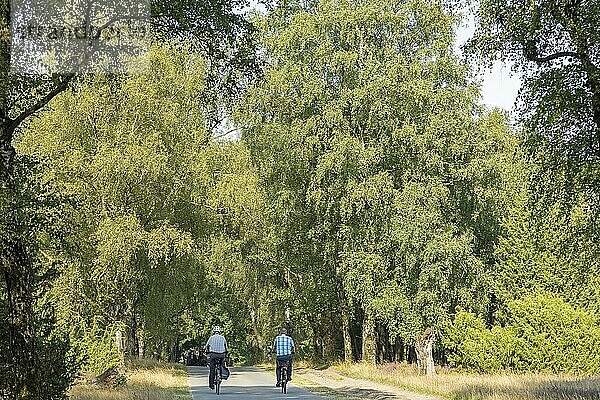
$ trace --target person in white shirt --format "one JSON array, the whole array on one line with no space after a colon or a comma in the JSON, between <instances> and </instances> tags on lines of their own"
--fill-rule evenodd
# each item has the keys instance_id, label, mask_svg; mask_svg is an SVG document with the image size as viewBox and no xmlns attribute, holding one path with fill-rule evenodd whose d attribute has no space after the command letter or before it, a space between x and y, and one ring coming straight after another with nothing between
<instances>
[{"instance_id":1,"label":"person in white shirt","mask_svg":"<svg viewBox=\"0 0 600 400\"><path fill-rule=\"evenodd\" d=\"M209 354L210 361L209 386L212 389L214 389L214 384L215 370L216 360L220 359L222 364L227 352L227 342L224 336L220 334L221 331L219 326L215 326L213 329L214 334L210 337L206 343L205 348L205 352Z\"/></svg>"}]
</instances>

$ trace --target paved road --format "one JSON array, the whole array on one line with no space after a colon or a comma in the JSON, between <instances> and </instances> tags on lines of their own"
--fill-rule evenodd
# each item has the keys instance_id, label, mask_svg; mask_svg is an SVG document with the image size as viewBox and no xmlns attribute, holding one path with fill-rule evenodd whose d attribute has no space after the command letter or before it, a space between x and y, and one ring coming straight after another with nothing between
<instances>
[{"instance_id":1,"label":"paved road","mask_svg":"<svg viewBox=\"0 0 600 400\"><path fill-rule=\"evenodd\" d=\"M298 400L323 400L323 397L317 396L297 387L293 381L289 383L287 394L282 394L280 388L275 387L274 380L274 376L262 370L252 367L230 367L231 375L228 380L222 383L220 395L218 397L208 386L208 367L202 367L190 366L188 369L188 381L193 400L203 400L213 398L221 398L231 400L273 400L277 399Z\"/></svg>"}]
</instances>

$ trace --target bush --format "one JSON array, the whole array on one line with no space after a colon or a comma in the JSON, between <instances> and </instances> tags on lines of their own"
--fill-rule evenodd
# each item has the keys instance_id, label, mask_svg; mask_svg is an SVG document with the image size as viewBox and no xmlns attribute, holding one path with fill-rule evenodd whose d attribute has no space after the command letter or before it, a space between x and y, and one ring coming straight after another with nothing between
<instances>
[{"instance_id":1,"label":"bush","mask_svg":"<svg viewBox=\"0 0 600 400\"><path fill-rule=\"evenodd\" d=\"M559 298L549 294L540 294L509 303L506 323L504 327L496 326L490 330L485 327L483 320L468 312L458 311L453 323L447 328L443 342L448 352L448 359L452 366L480 372L493 372L502 370L552 372L587 373L595 374L600 372L600 329L594 316L582 310L577 310Z\"/></svg>"},{"instance_id":2,"label":"bush","mask_svg":"<svg viewBox=\"0 0 600 400\"><path fill-rule=\"evenodd\" d=\"M510 330L495 326L491 331L487 329L483 320L470 313L463 311L459 311L456 316L454 322L446 331L446 335L444 339L444 344L449 351L448 360L454 366L478 372L493 372L515 367L518 363L519 359L518 351L520 344L518 339Z\"/></svg>"},{"instance_id":3,"label":"bush","mask_svg":"<svg viewBox=\"0 0 600 400\"><path fill-rule=\"evenodd\" d=\"M116 370L120 370L124 361L122 355L116 346L115 335L117 327L101 327L97 322L88 327L82 327L81 336L76 343L77 348L83 360L82 369L83 373L97 377L112 369Z\"/></svg>"},{"instance_id":4,"label":"bush","mask_svg":"<svg viewBox=\"0 0 600 400\"><path fill-rule=\"evenodd\" d=\"M600 331L597 318L583 310L577 310L556 296L548 295L537 295L528 297L511 303L509 307L509 315L511 326L516 336L522 340L522 364L519 369L531 369L536 371L600 373Z\"/></svg>"}]
</instances>

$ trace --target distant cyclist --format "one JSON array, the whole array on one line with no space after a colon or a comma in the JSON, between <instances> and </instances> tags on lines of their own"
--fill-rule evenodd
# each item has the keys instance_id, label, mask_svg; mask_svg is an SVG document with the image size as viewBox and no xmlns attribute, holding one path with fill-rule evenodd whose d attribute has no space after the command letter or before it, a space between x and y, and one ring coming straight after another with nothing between
<instances>
[{"instance_id":1,"label":"distant cyclist","mask_svg":"<svg viewBox=\"0 0 600 400\"><path fill-rule=\"evenodd\" d=\"M274 342L274 346L276 354L276 360L277 368L276 366L277 387L281 386L280 375L281 377L281 363L285 361L289 361L289 366L287 370L287 380L291 382L292 370L292 355L295 350L294 343L293 339L289 336L287 336L287 329L282 328L279 335L275 338Z\"/></svg>"},{"instance_id":2,"label":"distant cyclist","mask_svg":"<svg viewBox=\"0 0 600 400\"><path fill-rule=\"evenodd\" d=\"M222 365L223 360L226 356L227 348L227 342L224 336L220 334L221 330L219 326L214 326L213 330L214 334L209 338L205 346L205 350L209 355L209 363L210 367L209 380L209 385L210 389L214 389L215 368L216 360L220 359Z\"/></svg>"}]
</instances>

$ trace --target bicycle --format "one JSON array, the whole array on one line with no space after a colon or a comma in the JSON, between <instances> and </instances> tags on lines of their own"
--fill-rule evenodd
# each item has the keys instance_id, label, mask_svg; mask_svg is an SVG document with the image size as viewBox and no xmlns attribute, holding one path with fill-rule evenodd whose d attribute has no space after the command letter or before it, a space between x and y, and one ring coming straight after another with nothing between
<instances>
[{"instance_id":1,"label":"bicycle","mask_svg":"<svg viewBox=\"0 0 600 400\"><path fill-rule=\"evenodd\" d=\"M215 374L214 381L215 391L218 396L220 393L220 387L222 380L221 371L221 367L222 359L218 357L215 361Z\"/></svg>"},{"instance_id":2,"label":"bicycle","mask_svg":"<svg viewBox=\"0 0 600 400\"><path fill-rule=\"evenodd\" d=\"M280 378L281 386L282 393L286 394L287 393L288 371L290 360L281 360L280 362L279 360L281 367L281 374Z\"/></svg>"}]
</instances>

